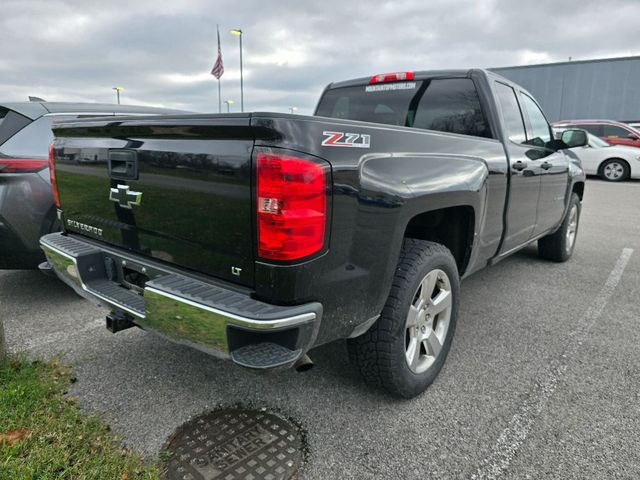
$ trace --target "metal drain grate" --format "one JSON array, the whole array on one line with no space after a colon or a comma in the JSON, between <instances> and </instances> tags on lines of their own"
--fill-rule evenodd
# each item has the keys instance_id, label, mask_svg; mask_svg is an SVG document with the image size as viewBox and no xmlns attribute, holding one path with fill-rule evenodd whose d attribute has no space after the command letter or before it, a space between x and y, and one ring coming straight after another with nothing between
<instances>
[{"instance_id":1,"label":"metal drain grate","mask_svg":"<svg viewBox=\"0 0 640 480\"><path fill-rule=\"evenodd\" d=\"M244 409L227 409L216 411L196 418L180 427L169 441L165 450L171 455L162 477L166 480L281 480L293 478L299 471L303 459L301 432L295 425L275 415L262 411L255 411Z\"/></svg>"}]
</instances>

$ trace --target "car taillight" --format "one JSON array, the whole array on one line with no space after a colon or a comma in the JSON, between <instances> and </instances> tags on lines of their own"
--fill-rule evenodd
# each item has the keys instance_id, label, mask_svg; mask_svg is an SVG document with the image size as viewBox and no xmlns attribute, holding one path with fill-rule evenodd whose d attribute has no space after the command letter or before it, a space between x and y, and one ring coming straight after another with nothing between
<instances>
[{"instance_id":1,"label":"car taillight","mask_svg":"<svg viewBox=\"0 0 640 480\"><path fill-rule=\"evenodd\" d=\"M51 187L53 196L54 202L57 208L60 208L60 204L57 187L54 166L54 149L53 144L50 144L49 147L48 161Z\"/></svg>"},{"instance_id":2,"label":"car taillight","mask_svg":"<svg viewBox=\"0 0 640 480\"><path fill-rule=\"evenodd\" d=\"M0 158L0 174L9 173L31 173L39 171L43 169L47 166L47 160L41 160L17 158Z\"/></svg>"},{"instance_id":3,"label":"car taillight","mask_svg":"<svg viewBox=\"0 0 640 480\"><path fill-rule=\"evenodd\" d=\"M328 165L321 161L298 157L293 154L270 151L257 151L256 159L258 256L265 259L280 260L293 260L303 258L321 250L324 244L327 215L327 189Z\"/></svg>"},{"instance_id":4,"label":"car taillight","mask_svg":"<svg viewBox=\"0 0 640 480\"><path fill-rule=\"evenodd\" d=\"M414 79L414 72L394 72L392 73L388 73L378 74L371 77L369 84L373 84L390 82L405 81L410 81Z\"/></svg>"}]
</instances>

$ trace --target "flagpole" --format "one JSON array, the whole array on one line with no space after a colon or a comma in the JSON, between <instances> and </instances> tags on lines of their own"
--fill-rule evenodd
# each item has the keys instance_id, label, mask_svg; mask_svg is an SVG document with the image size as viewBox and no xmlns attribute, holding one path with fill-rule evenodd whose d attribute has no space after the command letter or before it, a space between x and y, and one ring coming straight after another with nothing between
<instances>
[{"instance_id":1,"label":"flagpole","mask_svg":"<svg viewBox=\"0 0 640 480\"><path fill-rule=\"evenodd\" d=\"M217 78L218 82L218 99L219 113L221 113L222 112L221 107L221 90L220 77ZM216 25L217 31L218 52L219 56L220 54L220 41L219 30L219 26L218 24Z\"/></svg>"},{"instance_id":2,"label":"flagpole","mask_svg":"<svg viewBox=\"0 0 640 480\"><path fill-rule=\"evenodd\" d=\"M222 55L220 42L219 28L217 24L217 51L218 55L216 60L210 73L215 76L218 81L218 107L219 113L222 113L221 103L222 105L221 96L221 77L224 72L224 67L222 59Z\"/></svg>"}]
</instances>

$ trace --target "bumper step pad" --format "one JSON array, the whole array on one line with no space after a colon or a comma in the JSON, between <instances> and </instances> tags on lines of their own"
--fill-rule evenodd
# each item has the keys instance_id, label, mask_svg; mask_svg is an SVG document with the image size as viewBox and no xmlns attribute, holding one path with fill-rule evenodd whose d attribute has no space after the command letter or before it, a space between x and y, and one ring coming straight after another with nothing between
<instances>
[{"instance_id":1,"label":"bumper step pad","mask_svg":"<svg viewBox=\"0 0 640 480\"><path fill-rule=\"evenodd\" d=\"M86 283L87 291L96 295L110 303L120 305L130 312L136 314L140 317L144 317L145 313L145 309L144 298L130 290L123 288L116 283L106 280L94 280Z\"/></svg>"},{"instance_id":2,"label":"bumper step pad","mask_svg":"<svg viewBox=\"0 0 640 480\"><path fill-rule=\"evenodd\" d=\"M238 364L245 367L257 369L268 369L291 364L301 355L302 351L299 349L295 351L274 343L268 342L262 342L262 343L247 345L239 348L231 352L230 355L233 361Z\"/></svg>"}]
</instances>

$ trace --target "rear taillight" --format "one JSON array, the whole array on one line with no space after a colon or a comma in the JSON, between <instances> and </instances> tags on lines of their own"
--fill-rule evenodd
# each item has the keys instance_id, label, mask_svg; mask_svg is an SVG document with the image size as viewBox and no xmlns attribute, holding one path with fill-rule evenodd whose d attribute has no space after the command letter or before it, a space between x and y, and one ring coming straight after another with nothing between
<instances>
[{"instance_id":1,"label":"rear taillight","mask_svg":"<svg viewBox=\"0 0 640 480\"><path fill-rule=\"evenodd\" d=\"M280 260L293 260L302 258L318 252L324 247L327 215L327 189L328 165L320 160L299 157L294 154L282 154L272 150L256 152L258 256L265 259Z\"/></svg>"},{"instance_id":2,"label":"rear taillight","mask_svg":"<svg viewBox=\"0 0 640 480\"><path fill-rule=\"evenodd\" d=\"M31 173L39 171L47 167L47 160L41 160L17 158L0 158L0 174L9 173Z\"/></svg>"},{"instance_id":3,"label":"rear taillight","mask_svg":"<svg viewBox=\"0 0 640 480\"><path fill-rule=\"evenodd\" d=\"M379 74L372 76L369 83L372 84L392 82L403 81L410 81L414 79L414 72L395 72L389 73Z\"/></svg>"},{"instance_id":4,"label":"rear taillight","mask_svg":"<svg viewBox=\"0 0 640 480\"><path fill-rule=\"evenodd\" d=\"M57 208L60 208L60 204L57 187L54 166L54 149L53 144L50 144L49 147L48 161L51 187L53 196L54 202Z\"/></svg>"}]
</instances>

